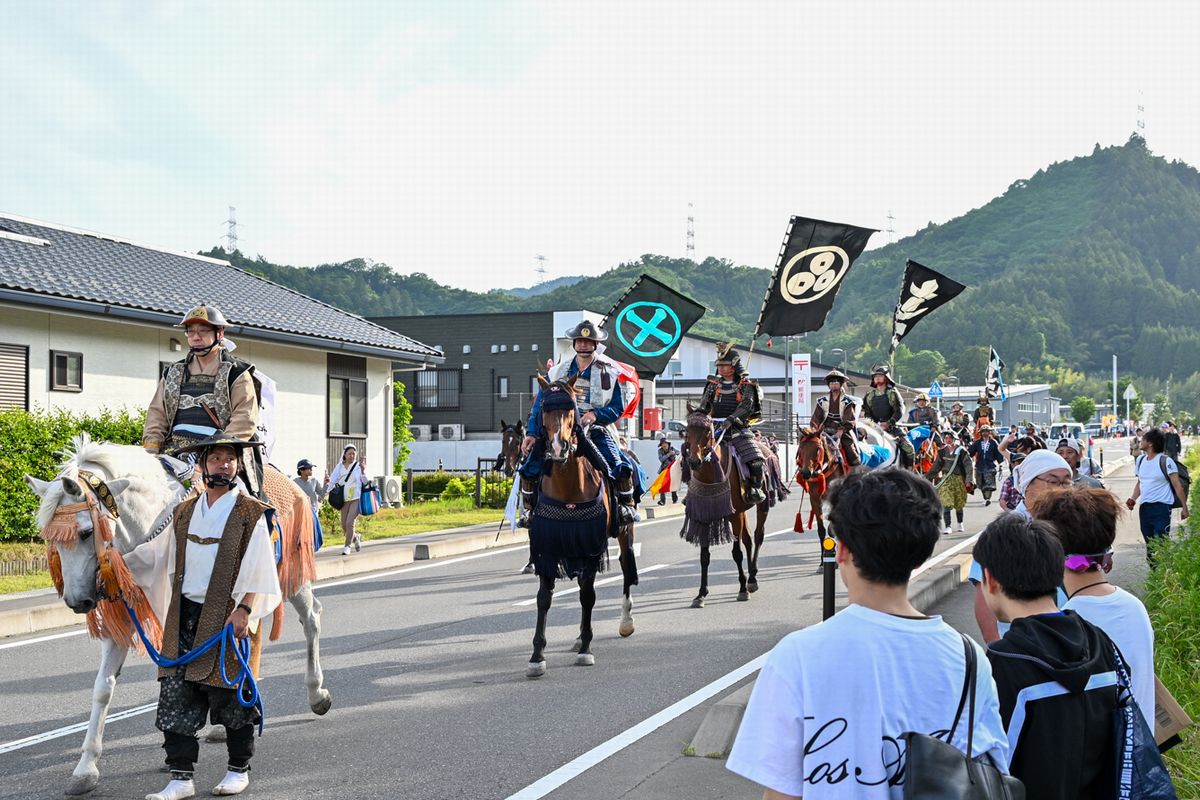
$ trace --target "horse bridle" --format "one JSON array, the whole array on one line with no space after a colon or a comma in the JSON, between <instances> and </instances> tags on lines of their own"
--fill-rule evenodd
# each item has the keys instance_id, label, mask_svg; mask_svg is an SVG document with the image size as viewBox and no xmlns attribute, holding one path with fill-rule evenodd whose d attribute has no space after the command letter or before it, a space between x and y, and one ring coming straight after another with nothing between
<instances>
[{"instance_id":1,"label":"horse bridle","mask_svg":"<svg viewBox=\"0 0 1200 800\"><path fill-rule=\"evenodd\" d=\"M55 509L51 522L43 532L43 537L52 547L61 546L70 547L74 545L62 533L69 530L73 536L78 536L78 526L74 518L76 514L84 511L88 512L92 522L91 538L98 565L97 586L102 595L108 599L116 598L119 590L118 581L112 569L109 552L113 547L114 538L111 521L117 521L120 515L113 494L102 478L91 471L80 469L76 472L80 479L84 498L83 502L61 505Z\"/></svg>"},{"instance_id":2,"label":"horse bridle","mask_svg":"<svg viewBox=\"0 0 1200 800\"><path fill-rule=\"evenodd\" d=\"M543 462L548 461L552 463L564 463L576 455L578 448L578 433L573 427L571 435L566 442L566 447L561 457L554 457L551 453L551 436L549 427L545 423L545 416L548 410L544 405L541 410L542 422L542 431L541 438L544 444L543 453ZM572 406L570 409L556 406L549 411L573 411L576 427L580 424L580 417L578 404L571 395ZM560 392L573 392L562 381L555 381L551 386L551 391ZM553 389L556 385L559 389Z\"/></svg>"},{"instance_id":3,"label":"horse bridle","mask_svg":"<svg viewBox=\"0 0 1200 800\"><path fill-rule=\"evenodd\" d=\"M690 437L684 440L690 445L686 456L690 464L694 461L700 463L716 458L716 436L714 424L711 416L704 415L706 422L702 424L698 421L693 423L692 419L693 413L687 420L686 430L708 431L710 442L706 445L691 445ZM704 453L702 457L697 456L695 451L703 449Z\"/></svg>"}]
</instances>

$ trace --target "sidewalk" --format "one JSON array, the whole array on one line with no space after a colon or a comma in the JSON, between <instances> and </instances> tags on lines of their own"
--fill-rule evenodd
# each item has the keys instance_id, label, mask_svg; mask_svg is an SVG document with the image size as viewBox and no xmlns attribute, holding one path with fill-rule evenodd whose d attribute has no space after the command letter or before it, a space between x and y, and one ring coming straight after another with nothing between
<instances>
[{"instance_id":1,"label":"sidewalk","mask_svg":"<svg viewBox=\"0 0 1200 800\"><path fill-rule=\"evenodd\" d=\"M498 531L499 522L425 532L387 539L363 541L362 550L347 556L341 555L341 532L326 537L326 545L316 554L317 582L355 575L392 569L419 561L449 557L528 542L525 529L511 530L505 521ZM67 607L52 589L48 588L0 596L0 638L34 633L83 625L84 618ZM662 506L644 505L639 509L644 520L659 519L683 514L682 504Z\"/></svg>"}]
</instances>

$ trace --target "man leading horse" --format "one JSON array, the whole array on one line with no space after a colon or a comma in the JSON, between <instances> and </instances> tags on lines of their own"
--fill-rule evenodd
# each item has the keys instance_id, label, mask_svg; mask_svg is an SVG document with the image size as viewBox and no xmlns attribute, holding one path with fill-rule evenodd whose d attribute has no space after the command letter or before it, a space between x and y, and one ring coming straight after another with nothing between
<instances>
[{"instance_id":1,"label":"man leading horse","mask_svg":"<svg viewBox=\"0 0 1200 800\"><path fill-rule=\"evenodd\" d=\"M618 378L618 370L613 362L596 349L607 337L607 333L588 321L583 321L566 332L563 338L572 340L574 355L557 363L549 370L548 379L550 383L569 381L573 376L578 409L582 413L579 421L593 447L582 447L583 454L617 489L619 524L626 525L640 520L636 507L641 491L634 480L634 469L618 448L611 426L621 417L625 406ZM526 434L522 442L522 452L526 457L519 470L521 477L521 510L518 527L529 527L544 456L545 440L543 436L541 408L543 391L539 390L526 425Z\"/></svg>"}]
</instances>

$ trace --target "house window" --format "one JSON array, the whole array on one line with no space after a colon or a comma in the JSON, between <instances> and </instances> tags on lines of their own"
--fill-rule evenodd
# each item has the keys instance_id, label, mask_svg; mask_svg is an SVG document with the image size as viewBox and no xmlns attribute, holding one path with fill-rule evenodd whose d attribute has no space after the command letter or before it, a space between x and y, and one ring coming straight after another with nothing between
<instances>
[{"instance_id":1,"label":"house window","mask_svg":"<svg viewBox=\"0 0 1200 800\"><path fill-rule=\"evenodd\" d=\"M27 346L11 344L0 344L0 408L14 408L28 410L28 362L29 350Z\"/></svg>"},{"instance_id":2,"label":"house window","mask_svg":"<svg viewBox=\"0 0 1200 800\"><path fill-rule=\"evenodd\" d=\"M506 376L501 376L497 378L497 395L499 399L507 399L509 394L509 378Z\"/></svg>"},{"instance_id":3,"label":"house window","mask_svg":"<svg viewBox=\"0 0 1200 800\"><path fill-rule=\"evenodd\" d=\"M430 409L455 410L459 408L460 402L461 372L457 369L434 369L415 373L414 386L415 390L414 405L415 409Z\"/></svg>"},{"instance_id":4,"label":"house window","mask_svg":"<svg viewBox=\"0 0 1200 800\"><path fill-rule=\"evenodd\" d=\"M50 350L50 390L59 391L78 392L82 391L82 353Z\"/></svg>"},{"instance_id":5,"label":"house window","mask_svg":"<svg viewBox=\"0 0 1200 800\"><path fill-rule=\"evenodd\" d=\"M368 387L366 377L366 359L329 353L327 361L327 427L329 436L365 437L367 433L367 401Z\"/></svg>"}]
</instances>

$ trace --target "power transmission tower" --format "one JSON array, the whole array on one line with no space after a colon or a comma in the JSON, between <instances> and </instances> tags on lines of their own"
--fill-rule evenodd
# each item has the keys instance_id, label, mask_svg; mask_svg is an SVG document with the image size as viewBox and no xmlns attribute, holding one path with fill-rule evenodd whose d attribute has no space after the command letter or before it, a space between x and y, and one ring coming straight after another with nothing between
<instances>
[{"instance_id":1,"label":"power transmission tower","mask_svg":"<svg viewBox=\"0 0 1200 800\"><path fill-rule=\"evenodd\" d=\"M886 231L888 235L890 243L895 241L895 232L894 223L895 217L890 209L887 216L888 224Z\"/></svg>"},{"instance_id":2,"label":"power transmission tower","mask_svg":"<svg viewBox=\"0 0 1200 800\"><path fill-rule=\"evenodd\" d=\"M686 247L686 257L690 260L695 261L695 231L694 220L693 203L689 202L688 207Z\"/></svg>"},{"instance_id":3,"label":"power transmission tower","mask_svg":"<svg viewBox=\"0 0 1200 800\"><path fill-rule=\"evenodd\" d=\"M225 249L227 253L231 254L238 249L238 240L236 214L236 208L230 205L229 210L229 217L226 221L227 228L227 232L224 237L226 241Z\"/></svg>"},{"instance_id":4,"label":"power transmission tower","mask_svg":"<svg viewBox=\"0 0 1200 800\"><path fill-rule=\"evenodd\" d=\"M1142 98L1142 93L1139 89L1139 94L1137 107L1136 132L1145 140L1145 107Z\"/></svg>"},{"instance_id":5,"label":"power transmission tower","mask_svg":"<svg viewBox=\"0 0 1200 800\"><path fill-rule=\"evenodd\" d=\"M534 256L536 264L535 272L538 276L537 284L545 283L547 271L546 266L547 258L543 255L539 254Z\"/></svg>"}]
</instances>

